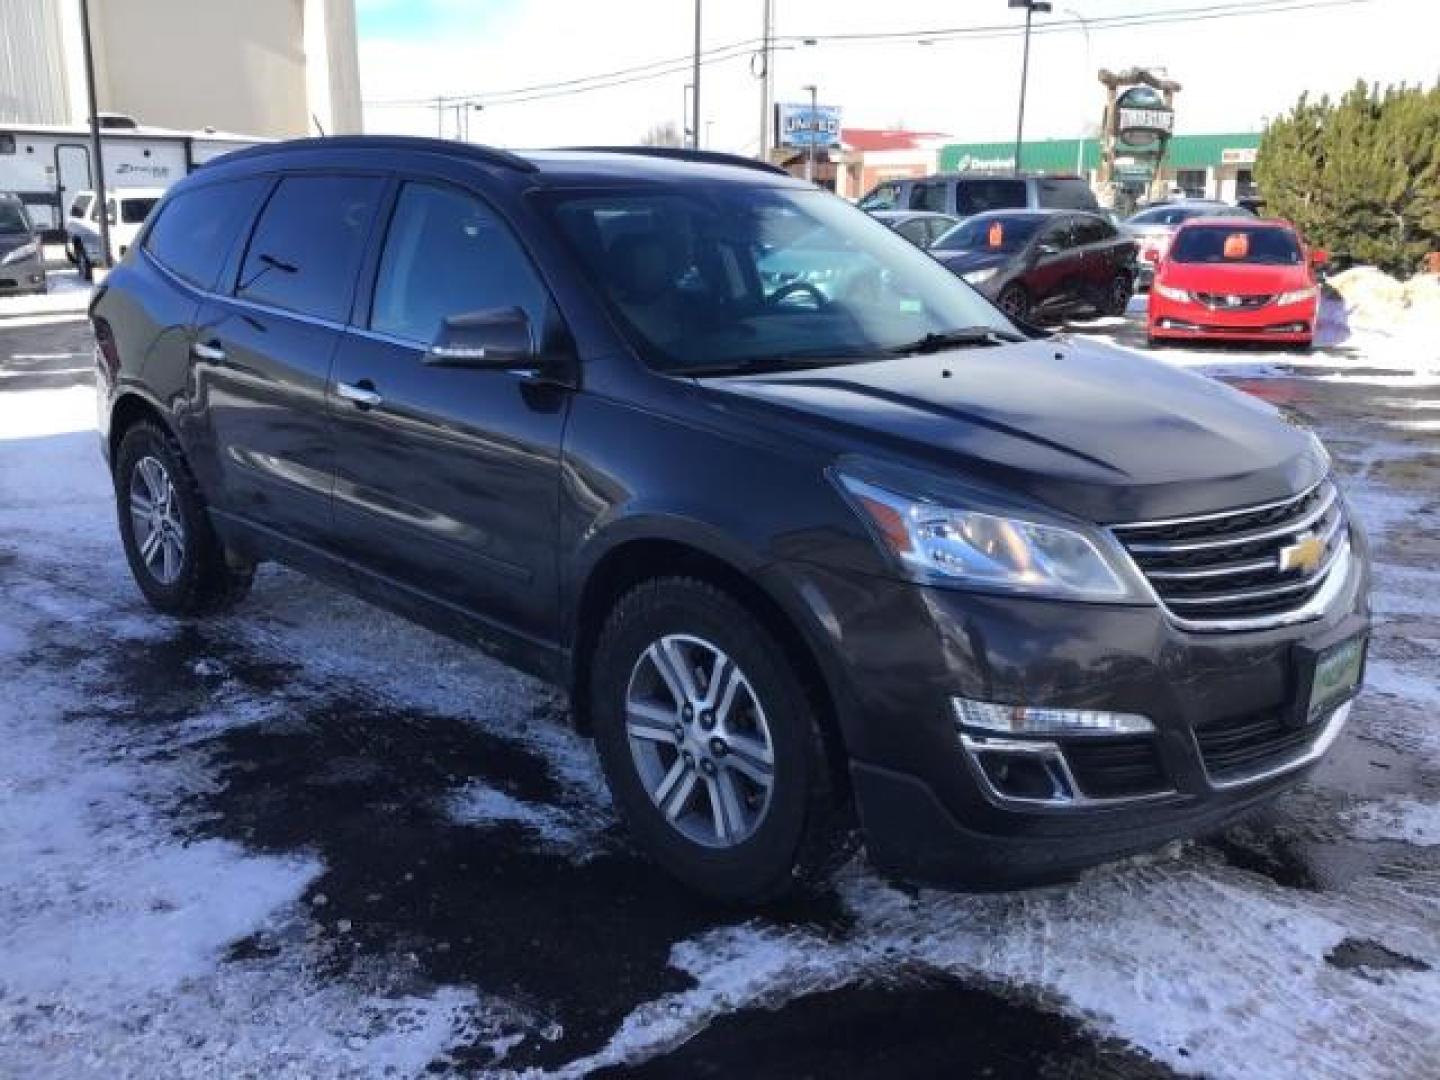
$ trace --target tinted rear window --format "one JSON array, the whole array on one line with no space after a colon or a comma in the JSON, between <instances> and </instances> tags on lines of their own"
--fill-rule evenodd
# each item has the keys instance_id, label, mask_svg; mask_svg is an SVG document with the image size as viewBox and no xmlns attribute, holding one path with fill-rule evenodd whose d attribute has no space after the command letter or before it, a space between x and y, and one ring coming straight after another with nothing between
<instances>
[{"instance_id":1,"label":"tinted rear window","mask_svg":"<svg viewBox=\"0 0 1440 1080\"><path fill-rule=\"evenodd\" d=\"M1036 181L1039 205L1044 208L1088 210L1096 209L1098 204L1087 182L1079 178L1041 178Z\"/></svg>"},{"instance_id":2,"label":"tinted rear window","mask_svg":"<svg viewBox=\"0 0 1440 1080\"><path fill-rule=\"evenodd\" d=\"M1271 227L1234 227L1189 225L1180 231L1170 249L1170 259L1182 263L1240 263L1282 265L1298 265L1302 260L1302 255L1296 236L1287 229Z\"/></svg>"},{"instance_id":3,"label":"tinted rear window","mask_svg":"<svg viewBox=\"0 0 1440 1080\"><path fill-rule=\"evenodd\" d=\"M144 243L144 249L169 270L200 288L212 288L235 239L251 214L268 181L257 178L207 186L186 191L171 197L163 206Z\"/></svg>"},{"instance_id":4,"label":"tinted rear window","mask_svg":"<svg viewBox=\"0 0 1440 1080\"><path fill-rule=\"evenodd\" d=\"M235 293L236 297L338 322L347 316L355 278L384 181L370 177L310 176L283 179L262 212L248 246Z\"/></svg>"},{"instance_id":5,"label":"tinted rear window","mask_svg":"<svg viewBox=\"0 0 1440 1080\"><path fill-rule=\"evenodd\" d=\"M956 212L963 216L994 210L1022 208L1026 206L1025 181L1011 178L987 178L958 182L956 196Z\"/></svg>"},{"instance_id":6,"label":"tinted rear window","mask_svg":"<svg viewBox=\"0 0 1440 1080\"><path fill-rule=\"evenodd\" d=\"M150 212L159 200L155 198L142 198L140 199L125 199L121 201L120 208L121 222L128 224L138 224L143 223Z\"/></svg>"},{"instance_id":7,"label":"tinted rear window","mask_svg":"<svg viewBox=\"0 0 1440 1080\"><path fill-rule=\"evenodd\" d=\"M27 233L31 231L30 223L22 204L17 200L6 199L0 201L0 233Z\"/></svg>"}]
</instances>

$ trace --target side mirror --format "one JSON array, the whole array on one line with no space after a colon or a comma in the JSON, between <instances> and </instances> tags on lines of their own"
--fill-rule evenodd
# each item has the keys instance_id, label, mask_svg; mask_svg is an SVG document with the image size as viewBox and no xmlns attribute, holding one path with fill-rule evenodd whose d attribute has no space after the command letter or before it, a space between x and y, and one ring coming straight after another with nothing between
<instances>
[{"instance_id":1,"label":"side mirror","mask_svg":"<svg viewBox=\"0 0 1440 1080\"><path fill-rule=\"evenodd\" d=\"M513 307L472 312L446 318L425 356L425 363L429 365L483 369L505 369L533 367L536 355L531 326L528 317L522 309Z\"/></svg>"},{"instance_id":2,"label":"side mirror","mask_svg":"<svg viewBox=\"0 0 1440 1080\"><path fill-rule=\"evenodd\" d=\"M1159 251L1153 248L1147 248L1142 251L1141 258L1147 262L1156 265L1160 264L1161 258Z\"/></svg>"},{"instance_id":3,"label":"side mirror","mask_svg":"<svg viewBox=\"0 0 1440 1080\"><path fill-rule=\"evenodd\" d=\"M1326 265L1329 261L1329 256L1328 251L1321 249L1313 249L1310 254L1310 261L1313 267L1321 267Z\"/></svg>"},{"instance_id":4,"label":"side mirror","mask_svg":"<svg viewBox=\"0 0 1440 1080\"><path fill-rule=\"evenodd\" d=\"M1059 253L1060 249L1057 245L1050 243L1041 243L1036 246L1035 251L1036 256L1041 257L1054 255Z\"/></svg>"}]
</instances>

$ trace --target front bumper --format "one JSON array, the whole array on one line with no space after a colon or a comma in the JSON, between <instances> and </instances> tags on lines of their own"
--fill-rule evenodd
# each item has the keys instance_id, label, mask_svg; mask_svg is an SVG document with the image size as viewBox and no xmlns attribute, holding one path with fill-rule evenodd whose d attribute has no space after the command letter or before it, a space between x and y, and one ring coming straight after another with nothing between
<instances>
[{"instance_id":1,"label":"front bumper","mask_svg":"<svg viewBox=\"0 0 1440 1080\"><path fill-rule=\"evenodd\" d=\"M0 295L13 295L22 293L46 291L47 285L46 271L42 260L37 256L24 259L13 263L0 265Z\"/></svg>"},{"instance_id":2,"label":"front bumper","mask_svg":"<svg viewBox=\"0 0 1440 1080\"><path fill-rule=\"evenodd\" d=\"M790 567L829 641L843 685L834 688L856 801L871 860L883 869L914 880L961 887L1003 887L1064 878L1082 868L1214 829L1300 780L1334 743L1348 714L1348 704L1306 728L1292 728L1289 720L1305 679L1302 648L1368 632L1368 572L1363 540L1356 534L1356 551L1333 602L1320 617L1301 624L1241 633L1195 633L1178 628L1159 607L1095 605L973 594L868 578L863 584L811 567ZM1060 803L1013 801L988 782L964 744L950 705L953 696L1000 703L1133 713L1151 718L1154 734L1059 738L1082 798Z\"/></svg>"},{"instance_id":3,"label":"front bumper","mask_svg":"<svg viewBox=\"0 0 1440 1080\"><path fill-rule=\"evenodd\" d=\"M1193 302L1181 302L1163 298L1151 288L1147 318L1149 336L1164 340L1221 340L1266 341L1305 344L1313 339L1317 308L1315 300L1284 305L1268 304L1252 310L1233 311Z\"/></svg>"}]
</instances>

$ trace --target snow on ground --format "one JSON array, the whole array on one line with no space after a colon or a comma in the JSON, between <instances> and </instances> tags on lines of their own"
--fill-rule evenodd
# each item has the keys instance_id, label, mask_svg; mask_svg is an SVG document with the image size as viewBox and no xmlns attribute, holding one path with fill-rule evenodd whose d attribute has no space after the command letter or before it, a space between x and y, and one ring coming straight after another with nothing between
<instances>
[{"instance_id":1,"label":"snow on ground","mask_svg":"<svg viewBox=\"0 0 1440 1080\"><path fill-rule=\"evenodd\" d=\"M0 393L0 903L0 1072L38 1076L417 1075L458 1046L483 1046L501 1067L516 1047L566 1038L564 1005L515 990L498 939L465 969L415 965L419 914L377 953L352 959L347 942L368 932L321 890L347 873L345 848L206 832L207 813L246 776L215 757L217 742L313 730L316 711L385 705L384 724L467 724L504 768L450 776L434 793L438 827L520 835L562 866L623 851L591 747L563 725L555 695L475 654L290 573L267 569L238 613L210 623L183 668L156 669L157 680L209 687L206 710L183 709L114 681L113 655L160 653L192 630L141 605L115 541L111 497L95 443L90 389ZM1072 886L979 897L899 888L852 864L839 881L833 921L683 912L660 954L682 978L645 996L579 1060L545 1066L569 1074L662 1052L741 1004L771 1005L863 978L892 979L921 964L1043 1000L1189 1074L1286 1077L1427 1076L1440 1056L1434 1009L1440 995L1440 874L1425 857L1437 840L1440 583L1422 544L1435 542L1434 453L1377 417L1326 433L1375 548L1378 616L1368 689L1331 761L1277 809L1280 825L1258 826L1225 846L1186 844L1090 873ZM1321 884L1294 884L1275 870L1298 852L1364 864ZM520 921L472 931L531 941L535 951L564 927ZM1370 946L1406 963L1358 974L1336 958ZM1265 374L1277 357L1210 353L1208 363ZM544 880L533 900L545 912L583 869ZM341 784L367 761L337 753L321 779ZM245 663L281 673L246 681ZM1361 346L1345 363L1362 370L1370 359Z\"/></svg>"},{"instance_id":2,"label":"snow on ground","mask_svg":"<svg viewBox=\"0 0 1440 1080\"><path fill-rule=\"evenodd\" d=\"M91 286L82 280L74 270L52 271L48 275L49 286L47 293L10 296L0 296L0 321L16 316L32 316L79 313L87 309L91 293Z\"/></svg>"},{"instance_id":3,"label":"snow on ground","mask_svg":"<svg viewBox=\"0 0 1440 1080\"><path fill-rule=\"evenodd\" d=\"M1440 805L1420 802L1414 799L1395 798L1361 805L1348 813L1346 819L1356 837L1364 840L1395 841L1422 846L1440 845Z\"/></svg>"}]
</instances>

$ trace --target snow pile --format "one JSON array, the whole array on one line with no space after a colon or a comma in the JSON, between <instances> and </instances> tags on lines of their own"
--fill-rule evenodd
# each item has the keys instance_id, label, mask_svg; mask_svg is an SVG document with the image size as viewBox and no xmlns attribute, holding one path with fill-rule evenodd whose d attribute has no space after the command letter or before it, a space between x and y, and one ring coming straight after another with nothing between
<instances>
[{"instance_id":1,"label":"snow pile","mask_svg":"<svg viewBox=\"0 0 1440 1080\"><path fill-rule=\"evenodd\" d=\"M1440 337L1440 275L1420 274L1403 282L1373 267L1356 267L1329 278L1328 283L1343 299L1349 324L1352 328L1377 330L1399 337L1414 339L1428 336L1432 342Z\"/></svg>"},{"instance_id":2,"label":"snow pile","mask_svg":"<svg viewBox=\"0 0 1440 1080\"><path fill-rule=\"evenodd\" d=\"M1404 798L1393 798L1364 804L1344 816L1353 835L1359 839L1373 841L1397 841L1417 846L1427 847L1440 845L1440 805Z\"/></svg>"},{"instance_id":3,"label":"snow pile","mask_svg":"<svg viewBox=\"0 0 1440 1080\"><path fill-rule=\"evenodd\" d=\"M74 272L50 273L49 280L49 289L48 293L0 297L0 321L13 316L27 316L62 313L83 313L88 306L92 291L89 283L83 282Z\"/></svg>"}]
</instances>

